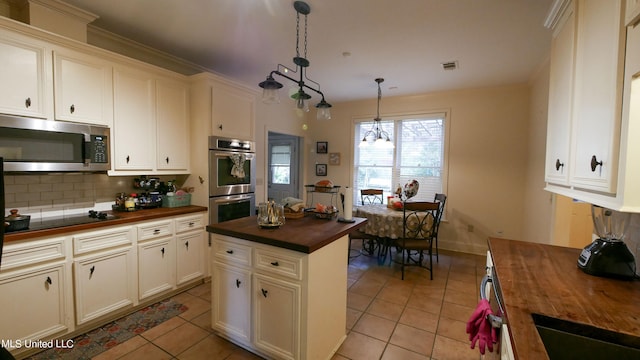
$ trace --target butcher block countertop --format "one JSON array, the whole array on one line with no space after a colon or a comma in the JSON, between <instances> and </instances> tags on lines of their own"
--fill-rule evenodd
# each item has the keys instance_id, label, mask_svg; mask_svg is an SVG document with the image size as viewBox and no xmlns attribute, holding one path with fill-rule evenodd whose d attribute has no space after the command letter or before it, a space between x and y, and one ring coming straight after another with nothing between
<instances>
[{"instance_id":1,"label":"butcher block countertop","mask_svg":"<svg viewBox=\"0 0 640 360\"><path fill-rule=\"evenodd\" d=\"M569 248L504 239L490 238L488 242L494 263L495 270L502 292L506 316L514 352L519 359L544 359L548 357L531 315L534 313L634 336L640 336L640 281L625 281L592 276L581 271L575 264L582 249Z\"/></svg>"},{"instance_id":2,"label":"butcher block countertop","mask_svg":"<svg viewBox=\"0 0 640 360\"><path fill-rule=\"evenodd\" d=\"M287 219L284 225L276 229L263 229L258 226L256 216L247 217L210 225L206 228L208 232L230 236L305 253L310 253L327 245L352 231L364 226L368 219L354 217L355 223L343 223L336 220L319 219L308 215L299 219Z\"/></svg>"},{"instance_id":3,"label":"butcher block countertop","mask_svg":"<svg viewBox=\"0 0 640 360\"><path fill-rule=\"evenodd\" d=\"M5 233L4 241L7 242L22 240L33 239L41 237L59 235L72 232L96 229L109 226L115 226L130 223L149 220L207 211L206 207L192 205L181 207L147 209L130 212L122 212L106 211L106 213L115 215L119 218L84 224L37 230Z\"/></svg>"}]
</instances>

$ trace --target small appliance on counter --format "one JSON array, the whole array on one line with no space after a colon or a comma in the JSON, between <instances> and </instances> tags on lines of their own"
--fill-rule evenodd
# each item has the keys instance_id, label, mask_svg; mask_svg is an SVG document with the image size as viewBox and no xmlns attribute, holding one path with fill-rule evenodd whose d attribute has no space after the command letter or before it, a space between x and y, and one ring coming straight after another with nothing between
<instances>
[{"instance_id":1,"label":"small appliance on counter","mask_svg":"<svg viewBox=\"0 0 640 360\"><path fill-rule=\"evenodd\" d=\"M628 227L630 220L630 213L617 212L612 210L594 205L592 205L592 215L595 231L599 237L583 249L578 259L577 263L578 267L588 274L596 276L617 278L624 279L632 279L636 277L636 265L634 256L629 250L623 240L627 233Z\"/></svg>"}]
</instances>

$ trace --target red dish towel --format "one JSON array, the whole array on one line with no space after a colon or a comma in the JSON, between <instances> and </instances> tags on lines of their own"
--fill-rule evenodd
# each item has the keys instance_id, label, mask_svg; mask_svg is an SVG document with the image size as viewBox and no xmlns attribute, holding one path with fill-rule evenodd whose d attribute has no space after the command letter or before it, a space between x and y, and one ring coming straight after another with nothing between
<instances>
[{"instance_id":1,"label":"red dish towel","mask_svg":"<svg viewBox=\"0 0 640 360\"><path fill-rule=\"evenodd\" d=\"M481 354L485 354L485 348L488 348L490 352L493 352L493 344L497 342L497 336L496 329L491 326L491 324L487 318L488 315L493 314L489 302L485 299L481 299L472 315L467 323L466 331L469 335L469 339L471 342L471 349L475 348L476 343L479 343L479 350Z\"/></svg>"}]
</instances>

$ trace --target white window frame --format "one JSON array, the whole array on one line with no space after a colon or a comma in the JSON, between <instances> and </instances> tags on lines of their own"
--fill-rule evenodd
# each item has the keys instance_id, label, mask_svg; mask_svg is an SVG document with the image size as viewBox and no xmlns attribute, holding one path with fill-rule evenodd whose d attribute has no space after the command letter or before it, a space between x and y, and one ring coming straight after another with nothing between
<instances>
[{"instance_id":1,"label":"white window frame","mask_svg":"<svg viewBox=\"0 0 640 360\"><path fill-rule=\"evenodd\" d=\"M392 140L395 146L393 150L392 178L390 187L383 187L386 204L386 196L392 196L398 184L403 185L406 181L402 182L399 178L399 160L398 129L402 121L414 119L443 119L444 124L443 131L442 160L441 177L441 192L447 195L448 183L448 173L449 143L451 122L449 110L438 110L434 111L415 113L406 113L386 116L381 118L382 123L393 121L394 125L393 137ZM359 124L366 122L371 123L372 118L354 118L352 128L352 139L354 139L353 149L352 178L350 182L353 188L354 204L360 204L359 184L356 184L358 175L359 165L357 159L360 150L359 145L362 139L356 139L356 132ZM423 191L432 191L420 188L417 200L426 201L433 201L433 195L426 195Z\"/></svg>"}]
</instances>

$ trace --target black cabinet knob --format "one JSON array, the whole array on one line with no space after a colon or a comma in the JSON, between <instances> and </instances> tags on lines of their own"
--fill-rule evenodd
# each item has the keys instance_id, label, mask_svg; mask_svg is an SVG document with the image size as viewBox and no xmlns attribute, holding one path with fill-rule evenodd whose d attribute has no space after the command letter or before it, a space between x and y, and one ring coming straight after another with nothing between
<instances>
[{"instance_id":1,"label":"black cabinet knob","mask_svg":"<svg viewBox=\"0 0 640 360\"><path fill-rule=\"evenodd\" d=\"M239 288L242 282L238 279L236 279L236 284L237 288Z\"/></svg>"},{"instance_id":2,"label":"black cabinet knob","mask_svg":"<svg viewBox=\"0 0 640 360\"><path fill-rule=\"evenodd\" d=\"M555 165L556 170L559 171L559 169L564 167L564 163L561 163L559 159L557 159Z\"/></svg>"},{"instance_id":3,"label":"black cabinet knob","mask_svg":"<svg viewBox=\"0 0 640 360\"><path fill-rule=\"evenodd\" d=\"M72 115L75 111L75 106L73 103L70 107L70 112Z\"/></svg>"},{"instance_id":4,"label":"black cabinet knob","mask_svg":"<svg viewBox=\"0 0 640 360\"><path fill-rule=\"evenodd\" d=\"M31 101L30 97L26 99L25 102L25 106L26 108L30 108L31 106Z\"/></svg>"},{"instance_id":5,"label":"black cabinet knob","mask_svg":"<svg viewBox=\"0 0 640 360\"><path fill-rule=\"evenodd\" d=\"M268 291L264 289L261 289L262 294L266 299L268 292Z\"/></svg>"},{"instance_id":6,"label":"black cabinet knob","mask_svg":"<svg viewBox=\"0 0 640 360\"><path fill-rule=\"evenodd\" d=\"M603 162L601 161L597 161L596 155L593 155L591 159L591 164L590 162L592 172L596 172L595 171L598 166L601 166L602 168Z\"/></svg>"}]
</instances>

